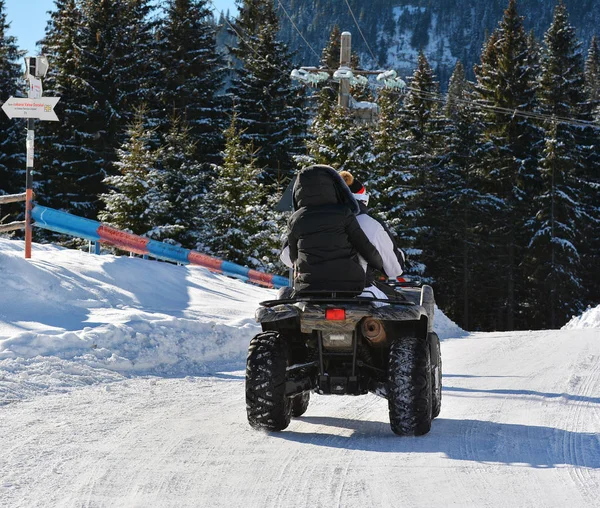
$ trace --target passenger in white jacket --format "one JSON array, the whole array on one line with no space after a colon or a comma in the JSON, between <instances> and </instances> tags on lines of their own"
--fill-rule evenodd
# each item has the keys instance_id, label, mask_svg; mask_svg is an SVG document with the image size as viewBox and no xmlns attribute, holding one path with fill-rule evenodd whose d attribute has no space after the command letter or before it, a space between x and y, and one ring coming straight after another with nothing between
<instances>
[{"instance_id":1,"label":"passenger in white jacket","mask_svg":"<svg viewBox=\"0 0 600 508\"><path fill-rule=\"evenodd\" d=\"M369 196L363 184L348 171L342 171L340 174L352 192L355 198L359 203L362 212L357 216L358 222L369 240L377 249L383 260L383 268L386 276L390 279L395 279L403 274L404 255L402 251L396 246L390 233L384 226L384 225L369 215L367 208ZM370 285L365 288L364 295L368 295L373 294L379 298L387 298L384 292L373 284L373 280L369 280ZM361 259L361 263L367 272L367 262Z\"/></svg>"}]
</instances>

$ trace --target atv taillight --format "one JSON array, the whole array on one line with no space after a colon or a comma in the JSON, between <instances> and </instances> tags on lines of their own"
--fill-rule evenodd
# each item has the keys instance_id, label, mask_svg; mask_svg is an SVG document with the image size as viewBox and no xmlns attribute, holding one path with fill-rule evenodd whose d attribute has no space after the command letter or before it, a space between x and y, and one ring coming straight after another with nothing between
<instances>
[{"instance_id":1,"label":"atv taillight","mask_svg":"<svg viewBox=\"0 0 600 508\"><path fill-rule=\"evenodd\" d=\"M345 309L338 309L334 308L332 309L328 309L327 308L325 318L326 316L326 320L345 320Z\"/></svg>"}]
</instances>

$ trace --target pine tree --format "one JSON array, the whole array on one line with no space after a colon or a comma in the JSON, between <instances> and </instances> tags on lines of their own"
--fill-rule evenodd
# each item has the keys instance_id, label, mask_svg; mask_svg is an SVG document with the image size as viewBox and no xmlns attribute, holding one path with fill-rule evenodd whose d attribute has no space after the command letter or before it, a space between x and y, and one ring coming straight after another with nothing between
<instances>
[{"instance_id":1,"label":"pine tree","mask_svg":"<svg viewBox=\"0 0 600 508\"><path fill-rule=\"evenodd\" d=\"M292 87L290 75L291 59L287 46L278 39L279 23L273 4L273 0L244 0L239 4L240 11L238 19L235 25L238 36L238 47L231 50L243 65L237 70L229 92L235 99L235 104L239 114L238 120L243 143L253 145L257 151L257 165L264 168L263 177L269 182L289 179L295 167L294 156L303 154L306 123L306 117L302 107L303 98L297 89Z\"/></svg>"},{"instance_id":2,"label":"pine tree","mask_svg":"<svg viewBox=\"0 0 600 508\"><path fill-rule=\"evenodd\" d=\"M562 141L558 126L554 124L547 132L545 149L540 163L544 186L543 193L536 198L537 212L533 220L535 234L530 241L524 263L528 270L528 281L531 297L530 326L537 328L556 328L563 325L569 319L583 310L583 288L580 276L580 256L576 246L579 239L578 224L582 217L580 199L572 180L572 156L570 147Z\"/></svg>"},{"instance_id":3,"label":"pine tree","mask_svg":"<svg viewBox=\"0 0 600 508\"><path fill-rule=\"evenodd\" d=\"M81 14L75 0L55 0L55 10L51 12L45 35L41 42L42 52L49 60L49 69L44 81L44 95L62 97L56 109L59 122L40 122L36 133L39 140L40 151L39 164L42 168L40 172L42 186L40 200L47 206L76 213L86 213L80 207L80 163L85 158L82 147L82 138L72 128L73 122L77 123L78 113L76 103L80 87L78 75L78 68L80 57L77 34L81 21Z\"/></svg>"},{"instance_id":4,"label":"pine tree","mask_svg":"<svg viewBox=\"0 0 600 508\"><path fill-rule=\"evenodd\" d=\"M567 8L563 3L559 2L555 9L553 21L544 37L544 48L542 54L542 70L538 95L540 99L541 110L548 115L565 116L582 113L576 109L585 99L584 85L585 86L582 56L579 50L581 44L577 40L574 27L569 24Z\"/></svg>"},{"instance_id":5,"label":"pine tree","mask_svg":"<svg viewBox=\"0 0 600 508\"><path fill-rule=\"evenodd\" d=\"M536 37L533 29L529 34L527 42L528 50L528 67L532 70L532 75L539 76L540 72L540 63L542 48L540 43Z\"/></svg>"},{"instance_id":6,"label":"pine tree","mask_svg":"<svg viewBox=\"0 0 600 508\"><path fill-rule=\"evenodd\" d=\"M583 171L581 177L583 197L586 208L586 219L584 223L584 240L580 247L583 268L582 275L586 289L587 303L593 305L600 303L600 272L598 268L598 259L600 259L600 154L598 150L600 143L600 128L584 128L579 134L583 154ZM590 46L585 64L586 103L582 105L585 112L584 119L600 122L600 53L598 40L595 35Z\"/></svg>"},{"instance_id":7,"label":"pine tree","mask_svg":"<svg viewBox=\"0 0 600 508\"><path fill-rule=\"evenodd\" d=\"M191 128L179 117L171 118L171 128L166 137L166 143L161 152L157 177L152 199L165 204L157 219L158 226L155 230L155 238L166 239L171 239L187 248L195 248L201 240L201 229L198 222L201 211L202 200L207 184L207 174L203 172L200 164L195 161L196 144L191 133Z\"/></svg>"},{"instance_id":8,"label":"pine tree","mask_svg":"<svg viewBox=\"0 0 600 508\"><path fill-rule=\"evenodd\" d=\"M585 64L585 79L588 96L590 101L598 108L600 105L600 50L597 36L594 36L592 39ZM598 109L596 113L600 113Z\"/></svg>"},{"instance_id":9,"label":"pine tree","mask_svg":"<svg viewBox=\"0 0 600 508\"><path fill-rule=\"evenodd\" d=\"M99 213L99 219L114 227L132 232L139 235L152 236L158 223L158 218L164 216L165 208L169 205L155 193L159 188L157 170L157 160L160 154L151 148L154 137L153 131L147 127L146 109L140 108L134 122L127 130L127 139L121 148L117 150L118 159L116 165L119 171L118 175L107 176L104 183L110 188L107 193L101 194L100 198L105 205L105 209Z\"/></svg>"},{"instance_id":10,"label":"pine tree","mask_svg":"<svg viewBox=\"0 0 600 508\"><path fill-rule=\"evenodd\" d=\"M417 68L410 80L410 89L404 101L402 125L404 133L400 150L409 155L405 169L410 176L408 181L409 191L407 195L406 216L402 218L403 224L399 236L407 248L409 272L413 274L424 275L426 268L425 260L436 255L438 249L435 243L435 230L441 225L437 223L437 210L441 203L437 203L434 197L440 184L440 152L443 133L443 120L438 102L431 100L439 91L439 85L435 79L433 71L424 53L420 51Z\"/></svg>"},{"instance_id":11,"label":"pine tree","mask_svg":"<svg viewBox=\"0 0 600 508\"><path fill-rule=\"evenodd\" d=\"M272 269L274 265L274 252L278 247L278 231L272 210L272 203L266 198L267 191L259 179L260 173L252 147L244 145L237 127L237 115L234 110L231 124L225 133L226 142L223 165L219 166L216 177L208 193L203 200L201 220L206 228L203 235L204 243L198 246L202 250L206 250L220 258L254 268Z\"/></svg>"},{"instance_id":12,"label":"pine tree","mask_svg":"<svg viewBox=\"0 0 600 508\"><path fill-rule=\"evenodd\" d=\"M554 122L546 126L545 147L540 164L543 190L535 200L535 212L529 226L532 236L526 254L525 263L530 304L531 324L537 327L556 327L563 324L577 311L582 310L582 290L580 262L578 224L585 215L580 186L576 177L582 173L582 155L574 127ZM578 117L581 113L581 105L585 102L583 63L579 51L574 28L569 23L566 7L561 2L556 7L552 24L544 36L539 93L540 107L545 114L560 117Z\"/></svg>"},{"instance_id":13,"label":"pine tree","mask_svg":"<svg viewBox=\"0 0 600 508\"><path fill-rule=\"evenodd\" d=\"M405 239L400 236L402 226L406 219L406 204L411 187L409 183L412 176L407 169L408 165L409 154L403 150L402 141L405 134L402 127L402 94L393 89L384 89L379 94L378 103L380 110L379 119L373 134L373 146L374 153L373 170L366 180L371 197L370 205L373 209L386 223L392 232L398 237L399 246L404 249L408 246Z\"/></svg>"},{"instance_id":14,"label":"pine tree","mask_svg":"<svg viewBox=\"0 0 600 508\"><path fill-rule=\"evenodd\" d=\"M76 45L79 53L76 76L76 87L69 109L71 139L66 143L80 146L80 156L70 164L69 171L78 178L79 193L75 203L70 204L78 208L78 213L93 218L99 208L98 195L106 190L103 181L105 176L115 174L116 150L123 141L123 125L133 121L135 108L148 99L150 117L155 109L151 84L157 80L157 67L152 57L152 22L148 20L151 8L149 0L81 0L81 23L76 33Z\"/></svg>"},{"instance_id":15,"label":"pine tree","mask_svg":"<svg viewBox=\"0 0 600 508\"><path fill-rule=\"evenodd\" d=\"M23 191L25 186L25 159L24 152L25 144L24 125L22 121L8 118L2 111L0 117L0 194L11 194ZM17 95L18 87L17 83L22 74L18 60L23 56L23 52L19 51L14 37L7 34L10 25L6 19L4 0L0 0L0 103L4 103L11 96ZM22 203L14 205L4 205L0 211L0 223L5 219L9 222L14 219L16 215L22 212Z\"/></svg>"},{"instance_id":16,"label":"pine tree","mask_svg":"<svg viewBox=\"0 0 600 508\"><path fill-rule=\"evenodd\" d=\"M224 63L216 48L216 35L217 27L214 22L208 0L169 0L157 34L158 44L158 58L161 65L163 90L159 90L163 111L162 116L164 120L181 117L189 127L189 135L195 143L194 159L204 163L206 171L208 163L219 163L222 146L222 133L226 126L223 99L218 94L223 85L224 73Z\"/></svg>"},{"instance_id":17,"label":"pine tree","mask_svg":"<svg viewBox=\"0 0 600 508\"><path fill-rule=\"evenodd\" d=\"M329 36L329 40L323 50L321 58L321 65L327 69L331 70L339 68L341 45L341 32L338 25L336 23L332 29Z\"/></svg>"},{"instance_id":18,"label":"pine tree","mask_svg":"<svg viewBox=\"0 0 600 508\"><path fill-rule=\"evenodd\" d=\"M489 205L494 199L482 193L480 179L476 169L481 127L473 102L472 84L466 80L464 69L460 60L456 65L449 83L445 112L444 150L441 155L439 181L432 198L443 206L437 208L437 216L434 222L437 249L426 257L427 267L435 281L436 299L440 307L454 320L466 329L477 329L481 327L479 315L487 297L481 278L487 257L481 246L485 244L482 226L490 212Z\"/></svg>"},{"instance_id":19,"label":"pine tree","mask_svg":"<svg viewBox=\"0 0 600 508\"><path fill-rule=\"evenodd\" d=\"M483 143L478 154L479 161L478 169L482 174L483 191L494 196L496 210L487 225L487 248L492 255L488 260L488 276L484 279L489 293L494 299L488 306L488 316L483 327L498 329L512 329L521 324L518 319L524 286L519 271L523 248L526 243L523 220L531 215L530 204L538 186L536 167L537 152L540 135L535 125L528 119L517 115L509 116L504 112L517 110L534 111L536 104L536 77L530 63L532 58L521 18L518 14L515 0L510 0L501 22L484 46L481 58L481 65L475 66L477 98L483 109ZM503 110L489 110L490 106Z\"/></svg>"}]
</instances>

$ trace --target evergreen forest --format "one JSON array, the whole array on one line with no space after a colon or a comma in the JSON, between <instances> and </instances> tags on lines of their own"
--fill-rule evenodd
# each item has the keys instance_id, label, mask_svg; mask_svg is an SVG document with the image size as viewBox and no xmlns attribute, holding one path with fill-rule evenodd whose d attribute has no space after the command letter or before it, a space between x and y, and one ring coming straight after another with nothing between
<instances>
[{"instance_id":1,"label":"evergreen forest","mask_svg":"<svg viewBox=\"0 0 600 508\"><path fill-rule=\"evenodd\" d=\"M137 234L179 245L271 273L287 273L278 257L289 214L275 208L298 168L317 163L352 172L363 182L371 196L371 213L386 221L408 258L407 272L433 286L439 308L468 331L558 328L587 307L600 304L600 42L595 35L580 41L566 2L557 1L542 30L528 30L518 0L506 0L489 31L473 29L470 39L454 43L465 48L448 73L435 64L436 54L418 50L410 71L400 74L407 86L390 89L374 79L353 84L351 94L358 101L377 102L380 111L376 122L357 121L351 110L338 107L338 84L331 79L317 86L305 86L289 76L307 50L326 70L339 67L340 35L344 29L377 53L401 32L379 26L368 15L345 10L318 48L311 46L310 27L296 23L296 38L289 37L290 23L302 8L284 12L275 0L238 0L239 14L214 16L211 0L167 0L159 7L151 0L56 0L39 49L51 61L43 95L62 97L55 111L61 121L36 123L35 194L40 204L97 220ZM0 117L0 195L23 192L25 184L25 120L10 120L2 113ZM18 41L10 35L4 0L0 0L0 102L25 94ZM0 207L0 223L18 219L24 208L15 203ZM36 229L34 239L76 246L75 240ZM458 18L459 0L444 3L444 15ZM352 55L352 67L361 70L364 51ZM360 36L346 18L349 11L363 30ZM384 13L387 3L377 0L371 7ZM337 14L315 1L331 21ZM473 41L478 41L477 58L472 62Z\"/></svg>"}]
</instances>

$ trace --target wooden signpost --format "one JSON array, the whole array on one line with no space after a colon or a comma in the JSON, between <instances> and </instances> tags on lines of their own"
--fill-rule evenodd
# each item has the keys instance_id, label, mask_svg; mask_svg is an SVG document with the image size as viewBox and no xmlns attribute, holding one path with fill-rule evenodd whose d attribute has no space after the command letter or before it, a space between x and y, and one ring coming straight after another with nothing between
<instances>
[{"instance_id":1,"label":"wooden signpost","mask_svg":"<svg viewBox=\"0 0 600 508\"><path fill-rule=\"evenodd\" d=\"M41 79L45 76L48 69L48 59L42 55L34 57L25 57L26 69L25 76L28 82L28 98L22 98L11 97L1 106L9 118L27 118L26 156L26 190L25 194L26 210L24 223L18 222L4 225L13 229L25 227L25 258L29 259L31 255L32 232L31 215L33 196L33 190L32 173L34 161L34 144L35 136L34 125L35 119L46 121L59 121L53 110L60 98L54 97L42 97L43 91ZM20 198L14 200L22 200L21 195L14 195ZM5 199L11 196L4 196Z\"/></svg>"}]
</instances>

